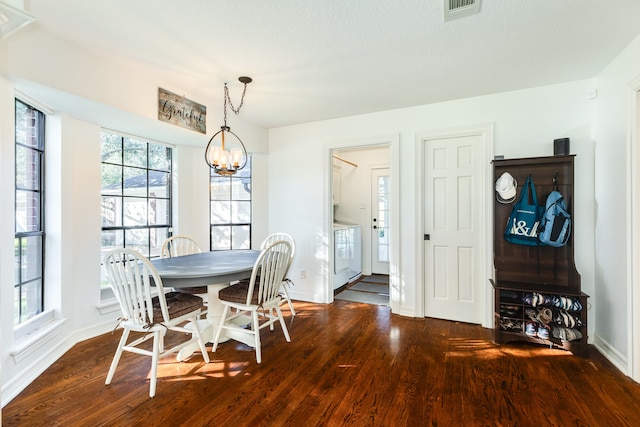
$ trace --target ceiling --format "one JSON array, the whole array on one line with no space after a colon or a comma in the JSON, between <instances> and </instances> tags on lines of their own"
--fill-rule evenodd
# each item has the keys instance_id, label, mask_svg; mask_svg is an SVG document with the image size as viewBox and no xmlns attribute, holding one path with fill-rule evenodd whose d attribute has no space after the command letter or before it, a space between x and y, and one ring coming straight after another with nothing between
<instances>
[{"instance_id":1,"label":"ceiling","mask_svg":"<svg viewBox=\"0 0 640 427\"><path fill-rule=\"evenodd\" d=\"M238 101L242 89L236 78L246 74L255 80L248 88L241 116L244 120L269 128L451 100L595 77L640 33L640 0L483 0L478 14L444 22L442 0L134 0L25 0L24 9L37 18L33 23L55 34L107 54L127 57L190 79L190 85L222 101L222 83L229 82L232 101ZM198 103L199 93L185 95Z\"/></svg>"}]
</instances>

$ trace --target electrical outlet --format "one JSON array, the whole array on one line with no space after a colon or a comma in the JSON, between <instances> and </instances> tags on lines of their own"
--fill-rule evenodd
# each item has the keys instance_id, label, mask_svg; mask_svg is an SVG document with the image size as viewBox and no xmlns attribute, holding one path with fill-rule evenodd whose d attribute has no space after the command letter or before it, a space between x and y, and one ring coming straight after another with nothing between
<instances>
[{"instance_id":1,"label":"electrical outlet","mask_svg":"<svg viewBox=\"0 0 640 427\"><path fill-rule=\"evenodd\" d=\"M302 279L306 279L306 272L305 270L301 270L300 273L300 278Z\"/></svg>"}]
</instances>

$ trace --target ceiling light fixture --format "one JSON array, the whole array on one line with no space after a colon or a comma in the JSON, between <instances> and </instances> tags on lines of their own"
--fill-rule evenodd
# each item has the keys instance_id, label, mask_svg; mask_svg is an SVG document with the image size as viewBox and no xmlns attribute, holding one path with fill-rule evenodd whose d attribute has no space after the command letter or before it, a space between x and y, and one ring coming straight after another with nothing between
<instances>
[{"instance_id":1,"label":"ceiling light fixture","mask_svg":"<svg viewBox=\"0 0 640 427\"><path fill-rule=\"evenodd\" d=\"M243 105L247 84L252 82L252 78L243 76L238 79L244 86L239 106L235 109L229 96L229 91L226 82L224 85L224 122L219 131L212 136L207 145L205 152L205 159L208 165L219 175L232 175L243 168L247 162L247 154L246 149L242 141L227 125L227 104L229 104L232 111L238 115ZM227 148L231 143L232 149Z\"/></svg>"}]
</instances>

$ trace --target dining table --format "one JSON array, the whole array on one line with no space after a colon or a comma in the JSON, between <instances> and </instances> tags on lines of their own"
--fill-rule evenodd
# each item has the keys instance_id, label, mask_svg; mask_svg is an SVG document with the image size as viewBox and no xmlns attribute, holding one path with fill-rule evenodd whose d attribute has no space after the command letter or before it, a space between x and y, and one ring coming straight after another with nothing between
<instances>
[{"instance_id":1,"label":"dining table","mask_svg":"<svg viewBox=\"0 0 640 427\"><path fill-rule=\"evenodd\" d=\"M213 342L214 336L221 321L224 307L218 297L218 291L236 281L250 278L255 263L261 251L257 250L220 250L167 258L157 258L151 260L160 277L165 288L171 287L179 291L182 288L207 286L207 318L198 320L198 326L205 342ZM192 345L186 346L178 353L177 358L181 362L200 349L195 341ZM229 330L220 339L221 343L229 339L233 339L253 345L251 340L247 340L242 334L236 335Z\"/></svg>"}]
</instances>

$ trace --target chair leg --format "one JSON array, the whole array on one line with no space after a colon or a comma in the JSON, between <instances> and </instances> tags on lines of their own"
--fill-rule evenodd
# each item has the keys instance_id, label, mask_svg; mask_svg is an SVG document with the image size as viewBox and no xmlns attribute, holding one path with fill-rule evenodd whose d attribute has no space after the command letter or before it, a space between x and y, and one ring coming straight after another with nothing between
<instances>
[{"instance_id":1,"label":"chair leg","mask_svg":"<svg viewBox=\"0 0 640 427\"><path fill-rule=\"evenodd\" d=\"M194 316L192 323L194 331L194 333L196 337L204 359L206 364L210 362L210 361L208 353L200 330L198 324L198 320L197 316Z\"/></svg>"},{"instance_id":2,"label":"chair leg","mask_svg":"<svg viewBox=\"0 0 640 427\"><path fill-rule=\"evenodd\" d=\"M159 331L155 331L153 339L152 362L150 384L150 397L154 397L156 392L157 374L157 368L159 357L159 349L161 344L161 340L163 340L163 334Z\"/></svg>"},{"instance_id":3,"label":"chair leg","mask_svg":"<svg viewBox=\"0 0 640 427\"><path fill-rule=\"evenodd\" d=\"M130 332L128 329L124 329L113 359L105 381L105 385L109 385L113 378L121 356L123 351L123 347L125 346Z\"/></svg>"},{"instance_id":4,"label":"chair leg","mask_svg":"<svg viewBox=\"0 0 640 427\"><path fill-rule=\"evenodd\" d=\"M225 305L224 306L223 311L220 320L214 339L212 350L212 352L216 352L217 348L221 335L224 324L229 310L229 306Z\"/></svg>"},{"instance_id":5,"label":"chair leg","mask_svg":"<svg viewBox=\"0 0 640 427\"><path fill-rule=\"evenodd\" d=\"M289 306L292 317L293 316L297 315L296 314L293 304L290 297L288 293L287 286L286 284L283 284L281 287L284 292L285 298Z\"/></svg>"},{"instance_id":6,"label":"chair leg","mask_svg":"<svg viewBox=\"0 0 640 427\"><path fill-rule=\"evenodd\" d=\"M261 363L261 350L260 333L258 313L257 310L252 311L253 329L255 345L256 356L257 364Z\"/></svg>"},{"instance_id":7,"label":"chair leg","mask_svg":"<svg viewBox=\"0 0 640 427\"><path fill-rule=\"evenodd\" d=\"M283 315L279 306L276 305L276 309L281 326L287 342L291 342L290 338Z\"/></svg>"}]
</instances>

